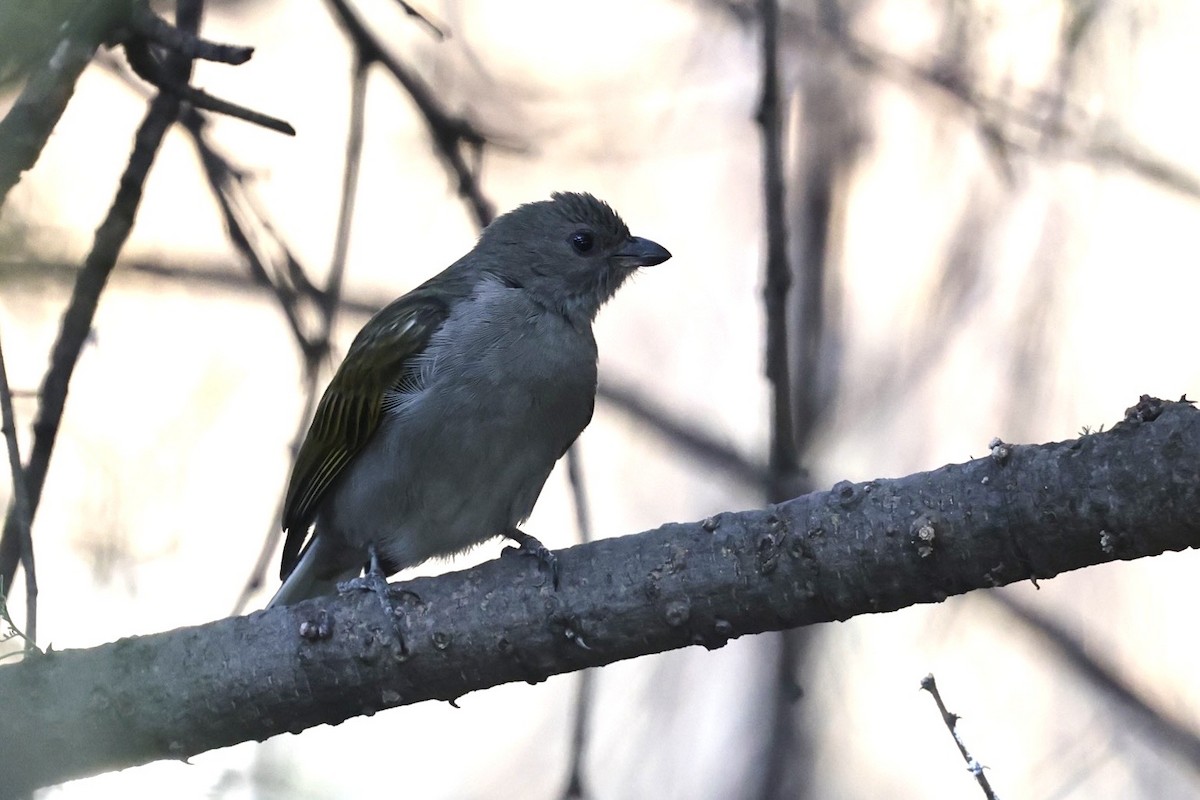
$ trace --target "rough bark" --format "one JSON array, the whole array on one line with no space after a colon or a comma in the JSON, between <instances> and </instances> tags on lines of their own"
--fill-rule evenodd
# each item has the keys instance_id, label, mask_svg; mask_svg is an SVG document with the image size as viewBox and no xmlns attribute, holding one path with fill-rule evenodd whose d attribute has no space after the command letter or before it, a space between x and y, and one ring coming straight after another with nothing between
<instances>
[{"instance_id":1,"label":"rough bark","mask_svg":"<svg viewBox=\"0 0 1200 800\"><path fill-rule=\"evenodd\" d=\"M562 588L555 592L533 558L501 558L465 571L394 585L391 597L401 613L389 618L371 593L330 598L81 650L54 652L0 668L0 792L14 792L163 758L183 758L203 751L430 699L446 699L514 680L538 681L555 674L695 644L715 649L737 636L887 611L1029 578L1044 578L1089 565L1200 546L1200 413L1189 405L1145 399L1110 431L1037 447L994 444L986 457L894 480L845 483L777 505L580 545L560 552Z\"/></svg>"}]
</instances>

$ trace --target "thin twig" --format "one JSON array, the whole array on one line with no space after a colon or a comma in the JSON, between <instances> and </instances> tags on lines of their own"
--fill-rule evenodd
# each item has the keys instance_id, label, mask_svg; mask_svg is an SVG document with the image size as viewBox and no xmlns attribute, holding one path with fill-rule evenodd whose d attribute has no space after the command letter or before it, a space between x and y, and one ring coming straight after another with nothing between
<instances>
[{"instance_id":1,"label":"thin twig","mask_svg":"<svg viewBox=\"0 0 1200 800\"><path fill-rule=\"evenodd\" d=\"M234 291L244 291L248 289L262 289L275 295L273 287L254 278L248 278L243 272L237 271L242 265L230 265L229 269L213 265L197 266L190 262L186 265L135 259L121 261L120 270L156 278L162 278L224 288ZM339 303L339 313L370 316L382 307L382 302L363 298L343 297ZM38 265L48 269L63 268L57 264ZM0 260L0 269L15 262ZM77 266L71 265L68 269L77 270ZM20 391L15 391L13 396L18 396Z\"/></svg>"},{"instance_id":2,"label":"thin twig","mask_svg":"<svg viewBox=\"0 0 1200 800\"><path fill-rule=\"evenodd\" d=\"M359 52L356 56L352 78L350 115L344 166L342 194L331 265L325 288L317 291L298 264L293 261L298 271L288 277L301 277L301 283L318 302L321 313L321 331L312 339L302 334L294 321L293 329L304 360L305 401L292 442L289 462L293 466L317 403L320 361L331 349L334 324L341 302L364 139L367 78L372 61ZM254 567L235 604L234 614L240 614L253 594L263 585L282 531L278 523L282 516L285 497L282 491L268 531ZM259 271L266 274L260 265Z\"/></svg>"},{"instance_id":3,"label":"thin twig","mask_svg":"<svg viewBox=\"0 0 1200 800\"><path fill-rule=\"evenodd\" d=\"M13 491L13 513L20 536L21 544L20 562L24 573L26 590L26 625L23 633L27 652L36 649L37 627L37 584L31 533L31 514L25 474L22 468L15 423L15 416L2 348L0 348L0 417L7 448Z\"/></svg>"},{"instance_id":4,"label":"thin twig","mask_svg":"<svg viewBox=\"0 0 1200 800\"><path fill-rule=\"evenodd\" d=\"M773 665L774 673L769 698L766 702L769 726L764 726L765 752L760 778L759 797L769 800L785 797L805 796L805 792L797 790L793 784L803 772L807 753L797 702L803 697L803 690L797 679L813 635L807 628L779 631L776 637L778 647Z\"/></svg>"},{"instance_id":5,"label":"thin twig","mask_svg":"<svg viewBox=\"0 0 1200 800\"><path fill-rule=\"evenodd\" d=\"M579 674L577 682L575 700L575 712L570 743L570 757L567 782L561 797L565 800L581 800L588 796L583 776L588 742L587 736L590 726L592 699L595 691L594 670L585 668Z\"/></svg>"},{"instance_id":6,"label":"thin twig","mask_svg":"<svg viewBox=\"0 0 1200 800\"><path fill-rule=\"evenodd\" d=\"M231 116L289 135L296 135L293 127L285 121L211 95L191 85L187 77L181 79L163 63L153 44L165 50L168 58L200 59L237 65L244 63L252 56L253 48L220 44L202 39L182 25L173 26L152 12L146 0L139 0L132 5L130 27L120 39L128 64L139 77L161 90L175 94L195 108Z\"/></svg>"},{"instance_id":7,"label":"thin twig","mask_svg":"<svg viewBox=\"0 0 1200 800\"><path fill-rule=\"evenodd\" d=\"M397 0L403 11L409 16L416 19L421 23L439 40L445 40L448 36L445 26L434 22L431 16L426 12L422 12L404 0Z\"/></svg>"},{"instance_id":8,"label":"thin twig","mask_svg":"<svg viewBox=\"0 0 1200 800\"><path fill-rule=\"evenodd\" d=\"M1142 179L1179 193L1193 200L1200 200L1200 176L1150 151L1138 142L1110 133L1116 129L1113 124L1092 123L1092 136L1066 118L1084 116L1081 109L1069 109L1070 113L1062 113L1060 102L1049 107L1036 93L1026 104L1015 104L947 74L936 67L910 63L903 58L842 31L829 31L817 21L803 14L788 13L789 30L795 31L808 46L829 47L840 53L854 66L911 86L923 87L953 101L977 116L976 124L984 140L1005 151L1052 155L1047 145L1054 144L1066 148L1057 152L1059 157L1097 165L1108 165L1126 170Z\"/></svg>"},{"instance_id":9,"label":"thin twig","mask_svg":"<svg viewBox=\"0 0 1200 800\"><path fill-rule=\"evenodd\" d=\"M283 532L279 522L282 518L285 493L281 491L274 513L268 526L268 533L264 540L254 566L236 601L231 613L235 616L242 614L252 596L265 585L267 575L276 554L276 549ZM305 399L289 449L289 463L293 464L301 446L316 406L318 395L318 371L314 369L306 369L304 374L305 388Z\"/></svg>"},{"instance_id":10,"label":"thin twig","mask_svg":"<svg viewBox=\"0 0 1200 800\"><path fill-rule=\"evenodd\" d=\"M973 774L988 800L997 800L997 796L990 785L984 772L986 768L972 757L957 730L958 716L947 709L940 695L933 674L928 674L921 682L920 688L930 693L934 700L944 723L968 766L968 770Z\"/></svg>"},{"instance_id":11,"label":"thin twig","mask_svg":"<svg viewBox=\"0 0 1200 800\"><path fill-rule=\"evenodd\" d=\"M759 9L762 32L761 95L757 117L762 139L762 173L767 257L763 293L766 332L765 374L771 386L772 410L767 481L765 487L768 502L780 502L798 494L799 460L794 420L789 345L788 304L793 279L789 257L783 146L783 116L778 59L780 14L778 0L760 0ZM793 704L798 696L796 677L807 636L799 633L792 635L780 633L772 706L771 727L765 741L767 751L760 788L762 798L782 797L790 764L798 757L799 729Z\"/></svg>"},{"instance_id":12,"label":"thin twig","mask_svg":"<svg viewBox=\"0 0 1200 800\"><path fill-rule=\"evenodd\" d=\"M295 128L285 121L257 111L211 95L200 89L190 85L187 81L174 78L160 63L144 39L132 39L123 43L123 48L130 66L139 77L161 90L174 94L197 109L207 110L233 117L291 136L296 134Z\"/></svg>"},{"instance_id":13,"label":"thin twig","mask_svg":"<svg viewBox=\"0 0 1200 800\"><path fill-rule=\"evenodd\" d=\"M582 458L578 441L568 449L565 459L569 484L572 492L580 543L586 543L592 541L592 531L590 519L590 509L582 467Z\"/></svg>"},{"instance_id":14,"label":"thin twig","mask_svg":"<svg viewBox=\"0 0 1200 800\"><path fill-rule=\"evenodd\" d=\"M1194 727L1171 717L1167 709L1156 706L1116 673L1111 665L1104 664L1086 648L1082 640L1062 625L1024 603L1018 601L1008 593L988 592L980 595L1018 620L1052 646L1059 656L1081 677L1104 696L1123 708L1156 740L1163 750L1168 750L1184 760L1196 773L1200 775L1200 732Z\"/></svg>"},{"instance_id":15,"label":"thin twig","mask_svg":"<svg viewBox=\"0 0 1200 800\"><path fill-rule=\"evenodd\" d=\"M654 403L651 399L633 387L606 377L598 388L597 397L651 428L670 443L672 452L687 456L689 461L701 460L724 472L729 479L737 481L750 489L760 489L770 483L770 473L766 467L747 458L709 432Z\"/></svg>"},{"instance_id":16,"label":"thin twig","mask_svg":"<svg viewBox=\"0 0 1200 800\"><path fill-rule=\"evenodd\" d=\"M253 283L269 290L277 302L300 349L305 366L305 402L290 450L294 460L316 401L318 366L330 350L329 333L332 326L326 322L330 302L324 290L317 288L296 256L275 228L247 185L244 170L236 166L210 143L206 134L207 121L202 113L194 109L185 109L180 120L192 139L211 190L221 212L230 241L243 257ZM241 613L252 595L262 587L281 533L278 526L283 500L282 494L258 558L235 604L235 613ZM246 280L235 273L215 274L175 271L152 264L136 263L128 267L144 273L242 286ZM379 305L352 301L346 304L335 298L333 308L345 306L358 313L372 313ZM313 316L305 306L316 311L324 332L313 331L305 320ZM120 74L119 66L109 64Z\"/></svg>"},{"instance_id":17,"label":"thin twig","mask_svg":"<svg viewBox=\"0 0 1200 800\"><path fill-rule=\"evenodd\" d=\"M136 217L145 181L166 132L178 115L180 100L173 94L160 92L151 102L135 137L133 150L110 209L95 235L93 246L78 277L51 356L51 363L42 384L38 414L34 424L34 443L25 472L29 497L30 520L35 517L65 405L69 383L82 349L88 338L100 297ZM9 511L0 542L0 579L5 587L11 586L22 548L14 514ZM178 0L177 17L180 29L196 31L202 11L202 0ZM169 70L185 82L191 71L191 60L181 56L171 56Z\"/></svg>"},{"instance_id":18,"label":"thin twig","mask_svg":"<svg viewBox=\"0 0 1200 800\"><path fill-rule=\"evenodd\" d=\"M309 303L319 309L326 303L321 292L313 287L296 257L259 208L245 183L242 171L236 168L209 143L205 134L206 122L199 112L183 114L183 125L191 135L211 189L220 209L230 241L246 260L252 279L271 290L304 354L306 362L320 359L327 351L321 347L316 333L308 330L304 306Z\"/></svg>"},{"instance_id":19,"label":"thin twig","mask_svg":"<svg viewBox=\"0 0 1200 800\"><path fill-rule=\"evenodd\" d=\"M1113 132L1117 127L1111 122L1093 121L1091 138L1067 117L1085 117L1084 109L1068 106L1057 96L1051 104L1039 93L1034 93L1027 104L1016 104L991 94L937 67L912 63L884 49L850 35L844 30L831 30L809 14L785 11L786 27L803 41L801 45L809 49L824 47L845 57L852 66L909 86L927 89L954 101L976 116L976 126L985 144L999 152L1028 152L1037 155L1052 155L1097 166L1106 165L1123 169L1146 181L1179 193L1194 201L1200 199L1200 176L1152 152L1141 143ZM716 4L743 25L752 22L756 14L749 6L739 3L724 2ZM1048 143L1066 147L1053 154L1047 147Z\"/></svg>"},{"instance_id":20,"label":"thin twig","mask_svg":"<svg viewBox=\"0 0 1200 800\"><path fill-rule=\"evenodd\" d=\"M145 0L139 0L133 4L130 20L132 31L150 41L187 58L239 65L249 60L254 52L254 47L221 44L204 39L170 24L153 12Z\"/></svg>"},{"instance_id":21,"label":"thin twig","mask_svg":"<svg viewBox=\"0 0 1200 800\"><path fill-rule=\"evenodd\" d=\"M767 244L766 278L763 291L766 319L766 374L772 389L772 420L769 462L770 483L767 489L769 502L779 502L791 496L794 482L800 471L795 440L792 412L790 368L788 349L787 306L792 277L788 254L782 133L783 128L778 69L779 8L777 0L760 0L762 32L762 92L757 119L762 131L765 225Z\"/></svg>"},{"instance_id":22,"label":"thin twig","mask_svg":"<svg viewBox=\"0 0 1200 800\"><path fill-rule=\"evenodd\" d=\"M221 212L230 241L243 257L252 282L269 290L276 300L300 349L304 363L305 401L290 448L291 460L295 458L315 405L319 364L330 350L331 310L343 304L335 298L332 303L323 290L317 288L291 249L275 229L247 186L244 171L236 166L210 143L206 134L208 121L198 108L188 107L183 110L180 121L190 136L203 166L206 179ZM251 598L264 584L281 532L277 523L282 513L283 498L281 494L255 565L235 603L233 614L241 614ZM149 274L204 280L235 286L244 285L244 278L236 274L199 274L194 270L181 272L149 264L131 264L129 268ZM310 316L304 308L314 306L322 322L323 333L311 331L304 320ZM117 63L106 59L105 64L134 88L139 87ZM370 314L377 306L350 303L351 309Z\"/></svg>"},{"instance_id":23,"label":"thin twig","mask_svg":"<svg viewBox=\"0 0 1200 800\"><path fill-rule=\"evenodd\" d=\"M290 136L296 136L296 131L292 125L286 121L211 95L200 89L186 84L166 84L167 89L178 94L193 107L240 119L255 125Z\"/></svg>"},{"instance_id":24,"label":"thin twig","mask_svg":"<svg viewBox=\"0 0 1200 800\"><path fill-rule=\"evenodd\" d=\"M846 162L856 152L857 133L838 109L855 104L846 92L846 71L825 70L827 74L805 78L799 85L801 115L798 120L800 145L794 166L789 164L785 175L795 176L789 185L789 220L793 226L787 233L795 238L795 283L789 304L794 320L787 326L791 337L789 355L795 448L800 471L785 494L797 496L814 491L814 484L806 466L818 422L835 398L829 387L838 385L824 376L823 371L835 369L837 355L827 347L831 302L836 302L826 288L834 269L828 244L840 221L833 204L838 182L851 171ZM770 726L763 730L765 751L760 798L774 798L811 794L811 742L814 720L808 708L796 702L803 696L800 681L812 649L819 646L811 630L800 628L780 632L775 664L775 682L768 697ZM822 0L817 5L823 24L838 30L846 24L844 6L837 0ZM821 64L810 64L810 68L825 69Z\"/></svg>"},{"instance_id":25,"label":"thin twig","mask_svg":"<svg viewBox=\"0 0 1200 800\"><path fill-rule=\"evenodd\" d=\"M319 360L328 352L319 345L318 337L304 320L320 316L326 301L323 294L308 277L304 267L271 223L247 184L246 171L235 165L210 142L207 134L208 120L202 112L190 106L181 109L179 121L190 136L219 209L232 244L244 258L254 283L269 290L274 296L304 354L305 360ZM237 287L244 285L243 277L234 272L218 274L190 268L176 277ZM145 92L145 85L132 76L126 63L102 54L96 61L120 78L134 91ZM158 264L140 262L126 265L131 269L158 275L164 275L169 269ZM378 308L352 304L355 310L371 313Z\"/></svg>"},{"instance_id":26,"label":"thin twig","mask_svg":"<svg viewBox=\"0 0 1200 800\"><path fill-rule=\"evenodd\" d=\"M322 338L328 340L331 335L341 297L354 212L364 139L366 94L369 70L373 61L366 57L360 52L356 55L351 85L351 104L344 165L342 192L331 265L323 295L323 325Z\"/></svg>"},{"instance_id":27,"label":"thin twig","mask_svg":"<svg viewBox=\"0 0 1200 800\"><path fill-rule=\"evenodd\" d=\"M393 75L413 100L426 124L435 147L457 180L457 192L468 203L479 227L486 227L496 215L494 205L483 194L476 170L469 166L460 145L477 153L487 140L467 120L448 114L429 87L389 52L344 0L328 0L336 16L340 20L362 58L378 61Z\"/></svg>"},{"instance_id":28,"label":"thin twig","mask_svg":"<svg viewBox=\"0 0 1200 800\"><path fill-rule=\"evenodd\" d=\"M4 587L0 583L0 644L14 638L20 638L25 644L23 650L11 651L0 656L0 661L23 656L27 657L33 654L41 652L26 635L11 617L4 591Z\"/></svg>"},{"instance_id":29,"label":"thin twig","mask_svg":"<svg viewBox=\"0 0 1200 800\"><path fill-rule=\"evenodd\" d=\"M595 687L593 670L582 670L578 677L575 701L575 712L570 743L570 756L567 781L562 794L563 800L580 800L588 796L584 779L584 770L588 741L587 736L591 726L591 710ZM580 542L586 543L592 540L589 506L582 470L580 447L578 441L568 449L565 457L568 477L573 496Z\"/></svg>"}]
</instances>

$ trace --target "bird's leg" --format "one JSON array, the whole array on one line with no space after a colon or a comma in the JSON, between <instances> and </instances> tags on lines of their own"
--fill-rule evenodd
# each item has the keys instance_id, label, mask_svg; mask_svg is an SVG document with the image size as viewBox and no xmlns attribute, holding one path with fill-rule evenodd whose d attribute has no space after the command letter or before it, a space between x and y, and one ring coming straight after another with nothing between
<instances>
[{"instance_id":1,"label":"bird's leg","mask_svg":"<svg viewBox=\"0 0 1200 800\"><path fill-rule=\"evenodd\" d=\"M373 543L368 545L369 565L366 574L343 582L338 585L339 593L346 594L358 591L370 591L377 597L385 615L392 623L401 644L401 648L405 649L404 642L397 623L397 618L401 613L398 607L393 606L390 599L390 589L380 562L376 547Z\"/></svg>"},{"instance_id":2,"label":"bird's leg","mask_svg":"<svg viewBox=\"0 0 1200 800\"><path fill-rule=\"evenodd\" d=\"M560 583L558 561L557 556L542 544L539 540L515 527L504 530L503 535L517 543L519 548L506 548L502 553L516 552L532 556L538 559L539 565L550 573L554 590L558 590Z\"/></svg>"},{"instance_id":3,"label":"bird's leg","mask_svg":"<svg viewBox=\"0 0 1200 800\"><path fill-rule=\"evenodd\" d=\"M372 591L384 602L388 597L388 585L380 563L375 544L368 544L368 552L369 560L366 574L337 584L339 593L346 594L358 591Z\"/></svg>"}]
</instances>

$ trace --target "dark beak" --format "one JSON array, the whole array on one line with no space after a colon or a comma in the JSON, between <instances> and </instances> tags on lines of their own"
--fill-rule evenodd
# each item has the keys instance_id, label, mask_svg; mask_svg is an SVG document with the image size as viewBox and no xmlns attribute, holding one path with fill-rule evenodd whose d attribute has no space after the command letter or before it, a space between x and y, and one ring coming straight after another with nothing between
<instances>
[{"instance_id":1,"label":"dark beak","mask_svg":"<svg viewBox=\"0 0 1200 800\"><path fill-rule=\"evenodd\" d=\"M671 253L663 247L655 242L641 237L629 237L618 251L609 257L609 262L614 266L625 269L632 269L657 265L671 258Z\"/></svg>"}]
</instances>

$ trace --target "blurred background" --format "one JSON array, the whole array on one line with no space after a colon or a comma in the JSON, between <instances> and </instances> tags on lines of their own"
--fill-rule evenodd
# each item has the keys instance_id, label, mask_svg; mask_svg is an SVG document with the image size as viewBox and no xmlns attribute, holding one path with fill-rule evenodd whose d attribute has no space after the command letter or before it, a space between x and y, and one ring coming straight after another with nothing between
<instances>
[{"instance_id":1,"label":"blurred background","mask_svg":"<svg viewBox=\"0 0 1200 800\"><path fill-rule=\"evenodd\" d=\"M294 139L226 116L170 129L154 161L133 230L101 299L77 367L35 522L39 646L82 647L261 608L276 587L278 510L296 435L352 337L371 312L464 254L487 216L559 190L587 190L611 202L635 232L665 244L675 258L641 274L599 315L602 397L576 451L592 536L616 536L854 480L903 475L986 454L991 437L1021 443L1063 440L1117 421L1139 395L1200 394L1197 336L1200 112L1191 88L1200 65L1200 6L1184 1L797 0L793 2L421 2L427 24L393 0L306 2L209 0L202 34L256 49L244 66L197 63L192 84L295 125ZM1195 553L1097 567L1042 582L785 634L743 638L714 653L696 648L461 697L458 709L431 703L52 788L40 797L349 798L382 792L412 798L560 798L644 798L960 798L981 795L919 680L931 672L999 796L1027 798L1190 798L1200 795L1200 652L1191 617L1200 600ZM73 284L111 202L152 89L132 74L119 51L99 51L35 166L9 194L0 215L0 329L23 453L28 454L43 376ZM556 549L579 541L576 500L560 464L526 529ZM769 226L793 282L775 304L777 382L766 380ZM497 557L498 543L422 569L427 575ZM763 103L766 43L777 47L777 102ZM20 67L1 86L7 111L23 85ZM19 572L9 605L13 622L26 618ZM764 132L775 118L780 151L764 160ZM768 175L782 179L783 204L765 202Z\"/></svg>"}]
</instances>

